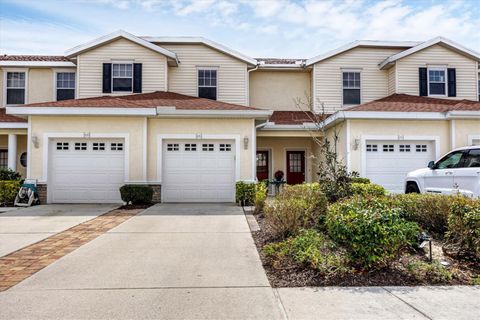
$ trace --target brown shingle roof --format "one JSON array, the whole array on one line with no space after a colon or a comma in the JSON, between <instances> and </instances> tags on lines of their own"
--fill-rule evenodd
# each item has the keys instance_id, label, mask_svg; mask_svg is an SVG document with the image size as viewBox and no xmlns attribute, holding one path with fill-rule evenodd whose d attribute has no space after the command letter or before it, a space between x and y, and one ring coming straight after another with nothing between
<instances>
[{"instance_id":1,"label":"brown shingle roof","mask_svg":"<svg viewBox=\"0 0 480 320\"><path fill-rule=\"evenodd\" d=\"M11 55L3 54L5 55L0 55L0 61L37 61L58 62L69 62L72 61L67 58L68 57L61 56L57 56L35 55Z\"/></svg>"},{"instance_id":2,"label":"brown shingle roof","mask_svg":"<svg viewBox=\"0 0 480 320\"><path fill-rule=\"evenodd\" d=\"M443 99L409 95L405 94L394 94L387 97L360 105L347 109L349 111L370 111L393 112L446 112L455 110L476 111L480 111L480 102L465 100Z\"/></svg>"},{"instance_id":3,"label":"brown shingle roof","mask_svg":"<svg viewBox=\"0 0 480 320\"><path fill-rule=\"evenodd\" d=\"M190 96L170 92L156 91L157 92L119 96L106 96L50 102L35 103L24 106L33 107L95 107L132 108L144 108L167 107L175 107L176 109L193 110L258 110L258 109L250 107Z\"/></svg>"},{"instance_id":4,"label":"brown shingle roof","mask_svg":"<svg viewBox=\"0 0 480 320\"><path fill-rule=\"evenodd\" d=\"M268 64L292 64L292 65L306 62L306 59L283 58L282 58L257 58L255 59L261 63Z\"/></svg>"},{"instance_id":5,"label":"brown shingle roof","mask_svg":"<svg viewBox=\"0 0 480 320\"><path fill-rule=\"evenodd\" d=\"M326 115L322 116L322 115L315 114L309 111L274 111L272 115L268 121L273 122L277 125L300 125L304 123L313 123L318 122L322 120L328 116Z\"/></svg>"},{"instance_id":6,"label":"brown shingle roof","mask_svg":"<svg viewBox=\"0 0 480 320\"><path fill-rule=\"evenodd\" d=\"M14 123L19 122L23 123L28 121L25 119L10 115L6 114L6 109L4 108L0 108L0 122L7 122Z\"/></svg>"}]
</instances>

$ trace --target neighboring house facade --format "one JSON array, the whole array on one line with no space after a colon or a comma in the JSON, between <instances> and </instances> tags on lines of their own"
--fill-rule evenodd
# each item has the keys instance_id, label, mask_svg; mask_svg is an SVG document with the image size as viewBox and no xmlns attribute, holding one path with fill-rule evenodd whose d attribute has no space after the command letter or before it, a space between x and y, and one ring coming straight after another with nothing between
<instances>
[{"instance_id":1,"label":"neighboring house facade","mask_svg":"<svg viewBox=\"0 0 480 320\"><path fill-rule=\"evenodd\" d=\"M395 192L401 192L407 171L419 168L455 147L480 143L479 54L443 38L422 42L358 41L328 53L308 59L254 59L206 39L189 37L137 37L122 30L68 50L65 56L0 56L1 103L0 118L0 166L18 170L24 177L37 179L43 202L119 202L119 186L128 183L148 184L155 188L155 201L174 202L233 202L235 195L235 182L272 179L276 170L284 171L287 184L315 181L318 162L321 156L313 137L325 134L335 143L339 156L351 171L356 171Z\"/></svg>"}]
</instances>

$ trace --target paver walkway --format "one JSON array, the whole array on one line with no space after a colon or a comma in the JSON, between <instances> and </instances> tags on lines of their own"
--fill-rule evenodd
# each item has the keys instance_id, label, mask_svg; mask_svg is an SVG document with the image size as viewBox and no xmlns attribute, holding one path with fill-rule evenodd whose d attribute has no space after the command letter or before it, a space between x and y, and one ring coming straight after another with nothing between
<instances>
[{"instance_id":1,"label":"paver walkway","mask_svg":"<svg viewBox=\"0 0 480 320\"><path fill-rule=\"evenodd\" d=\"M127 210L116 209L98 217L85 222L33 244L0 258L0 292L8 289L76 249L96 238L100 235L115 227L142 211L144 209Z\"/></svg>"}]
</instances>

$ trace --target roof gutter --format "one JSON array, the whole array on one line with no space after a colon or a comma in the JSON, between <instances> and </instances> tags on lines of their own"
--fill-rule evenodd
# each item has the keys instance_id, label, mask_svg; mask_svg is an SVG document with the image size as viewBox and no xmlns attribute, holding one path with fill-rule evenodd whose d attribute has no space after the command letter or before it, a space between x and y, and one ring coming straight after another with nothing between
<instances>
[{"instance_id":1,"label":"roof gutter","mask_svg":"<svg viewBox=\"0 0 480 320\"><path fill-rule=\"evenodd\" d=\"M278 125L273 122L268 122L263 126L262 130L267 131L273 131L280 130L284 131L295 130L295 131L302 130L314 130L319 129L319 126L314 123L306 123L295 125L282 125L280 124Z\"/></svg>"},{"instance_id":2,"label":"roof gutter","mask_svg":"<svg viewBox=\"0 0 480 320\"><path fill-rule=\"evenodd\" d=\"M28 127L28 123L24 122L0 122L0 129L27 129Z\"/></svg>"},{"instance_id":3,"label":"roof gutter","mask_svg":"<svg viewBox=\"0 0 480 320\"><path fill-rule=\"evenodd\" d=\"M446 118L449 119L476 119L480 118L480 111L476 111L458 110L454 110L446 113Z\"/></svg>"},{"instance_id":4,"label":"roof gutter","mask_svg":"<svg viewBox=\"0 0 480 320\"><path fill-rule=\"evenodd\" d=\"M97 107L17 107L6 107L6 114L19 115L45 115L54 116L58 115L79 116L155 116L156 114L155 108L129 108L107 107L95 108Z\"/></svg>"},{"instance_id":5,"label":"roof gutter","mask_svg":"<svg viewBox=\"0 0 480 320\"><path fill-rule=\"evenodd\" d=\"M227 118L247 118L268 119L274 111L268 110L199 110L177 109L160 107L156 107L156 115L163 117L173 117L178 118L178 117L201 118L210 118L214 117Z\"/></svg>"},{"instance_id":6,"label":"roof gutter","mask_svg":"<svg viewBox=\"0 0 480 320\"><path fill-rule=\"evenodd\" d=\"M76 66L73 62L65 61L0 61L0 67L76 67Z\"/></svg>"}]
</instances>

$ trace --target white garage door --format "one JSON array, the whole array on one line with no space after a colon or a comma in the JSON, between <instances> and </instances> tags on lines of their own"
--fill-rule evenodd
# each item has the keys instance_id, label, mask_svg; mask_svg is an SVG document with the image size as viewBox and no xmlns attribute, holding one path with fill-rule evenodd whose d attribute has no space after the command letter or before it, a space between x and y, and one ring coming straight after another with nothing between
<instances>
[{"instance_id":1,"label":"white garage door","mask_svg":"<svg viewBox=\"0 0 480 320\"><path fill-rule=\"evenodd\" d=\"M173 140L168 140L163 143L163 153L162 160L163 164L162 185L162 202L235 202L235 148L234 141L200 140L187 141Z\"/></svg>"},{"instance_id":2,"label":"white garage door","mask_svg":"<svg viewBox=\"0 0 480 320\"><path fill-rule=\"evenodd\" d=\"M59 203L116 203L121 202L119 189L124 183L124 140L106 139L55 139L50 141L49 176L48 190L50 202Z\"/></svg>"},{"instance_id":3,"label":"white garage door","mask_svg":"<svg viewBox=\"0 0 480 320\"><path fill-rule=\"evenodd\" d=\"M404 180L408 172L421 168L427 167L428 162L435 159L434 143L430 141L367 141L365 146L366 158L366 177L373 182L382 185L389 191L399 193L404 192Z\"/></svg>"}]
</instances>

